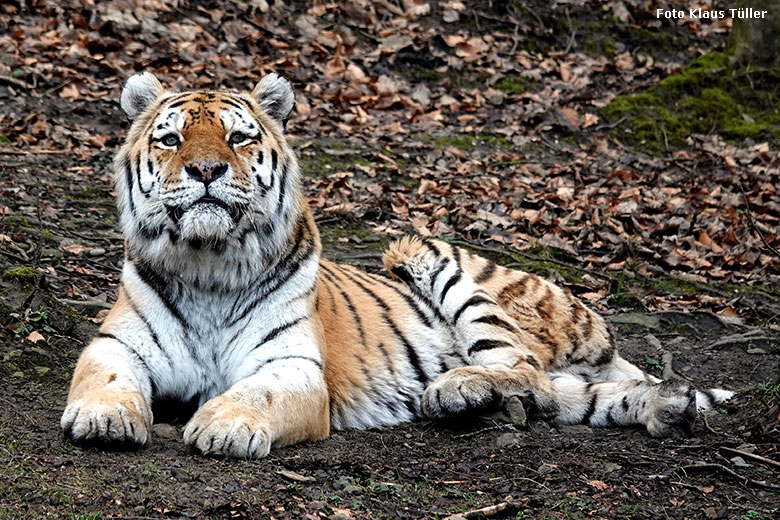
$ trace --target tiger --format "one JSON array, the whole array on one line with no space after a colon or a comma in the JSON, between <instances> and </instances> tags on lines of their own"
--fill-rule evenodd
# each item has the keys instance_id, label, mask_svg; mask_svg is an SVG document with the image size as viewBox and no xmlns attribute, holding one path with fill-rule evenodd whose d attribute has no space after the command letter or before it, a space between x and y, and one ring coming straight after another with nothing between
<instances>
[{"instance_id":1,"label":"tiger","mask_svg":"<svg viewBox=\"0 0 780 520\"><path fill-rule=\"evenodd\" d=\"M323 259L318 229L303 194L299 163L286 138L286 126L296 102L289 80L270 72L250 92L166 90L153 74L146 72L128 77L119 101L131 124L112 164L125 251L117 299L90 344L82 352L75 367L60 427L72 441L112 445L143 446L151 441L154 405L165 400L195 404L195 410L183 428L182 441L202 454L251 459L266 456L272 447L326 438L332 430L379 428L420 419L457 421L518 399L532 415L558 425L641 426L657 438L691 431L698 409L712 409L733 395L722 388L698 391L685 382L659 380L618 355L615 337L603 318L567 291L539 276L507 268L443 240L407 236L390 244L383 256L387 277Z\"/></svg>"}]
</instances>

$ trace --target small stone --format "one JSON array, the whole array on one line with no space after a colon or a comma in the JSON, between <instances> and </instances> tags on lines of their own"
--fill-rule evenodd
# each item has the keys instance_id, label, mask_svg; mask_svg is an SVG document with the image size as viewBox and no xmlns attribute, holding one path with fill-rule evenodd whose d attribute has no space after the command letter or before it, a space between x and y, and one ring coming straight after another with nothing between
<instances>
[{"instance_id":1,"label":"small stone","mask_svg":"<svg viewBox=\"0 0 780 520\"><path fill-rule=\"evenodd\" d=\"M555 466L550 464L544 463L542 464L541 464L537 470L537 473L541 475L545 475L553 472L558 468Z\"/></svg>"},{"instance_id":2,"label":"small stone","mask_svg":"<svg viewBox=\"0 0 780 520\"><path fill-rule=\"evenodd\" d=\"M647 334L646 336L645 334L645 339L648 344L649 345L656 350L659 351L663 350L663 346L660 340L655 336L651 334Z\"/></svg>"},{"instance_id":3,"label":"small stone","mask_svg":"<svg viewBox=\"0 0 780 520\"><path fill-rule=\"evenodd\" d=\"M106 254L106 250L103 248L94 248L89 250L88 255L94 257L102 256Z\"/></svg>"},{"instance_id":4,"label":"small stone","mask_svg":"<svg viewBox=\"0 0 780 520\"><path fill-rule=\"evenodd\" d=\"M331 520L352 520L352 518L347 515L343 513L336 513L334 514L329 516L328 519Z\"/></svg>"},{"instance_id":5,"label":"small stone","mask_svg":"<svg viewBox=\"0 0 780 520\"><path fill-rule=\"evenodd\" d=\"M518 445L522 442L522 435L518 433L503 433L497 437L495 442L497 447L502 448L510 447Z\"/></svg>"},{"instance_id":6,"label":"small stone","mask_svg":"<svg viewBox=\"0 0 780 520\"><path fill-rule=\"evenodd\" d=\"M751 467L751 464L747 463L742 457L736 456L730 459L733 464L738 467L742 468L746 468Z\"/></svg>"},{"instance_id":7,"label":"small stone","mask_svg":"<svg viewBox=\"0 0 780 520\"><path fill-rule=\"evenodd\" d=\"M604 464L603 468L604 468L605 473L610 473L622 470L622 466L618 464L609 462Z\"/></svg>"},{"instance_id":8,"label":"small stone","mask_svg":"<svg viewBox=\"0 0 780 520\"><path fill-rule=\"evenodd\" d=\"M179 482L187 482L192 480L188 473L186 471L179 468L173 468L171 471L172 476Z\"/></svg>"},{"instance_id":9,"label":"small stone","mask_svg":"<svg viewBox=\"0 0 780 520\"><path fill-rule=\"evenodd\" d=\"M153 425L153 434L159 438L168 439L179 439L180 435L176 427L170 424L163 423L159 423Z\"/></svg>"},{"instance_id":10,"label":"small stone","mask_svg":"<svg viewBox=\"0 0 780 520\"><path fill-rule=\"evenodd\" d=\"M640 313L630 312L614 315L607 318L611 323L637 325L650 329L660 329L661 325L659 317Z\"/></svg>"},{"instance_id":11,"label":"small stone","mask_svg":"<svg viewBox=\"0 0 780 520\"><path fill-rule=\"evenodd\" d=\"M518 426L524 427L527 422L527 417L525 409L521 399L517 396L510 396L505 400L503 408L508 420L512 423Z\"/></svg>"},{"instance_id":12,"label":"small stone","mask_svg":"<svg viewBox=\"0 0 780 520\"><path fill-rule=\"evenodd\" d=\"M752 348L747 348L747 353L750 354L757 354L755 355L762 354L766 354L767 352L766 350L758 347L750 347Z\"/></svg>"}]
</instances>

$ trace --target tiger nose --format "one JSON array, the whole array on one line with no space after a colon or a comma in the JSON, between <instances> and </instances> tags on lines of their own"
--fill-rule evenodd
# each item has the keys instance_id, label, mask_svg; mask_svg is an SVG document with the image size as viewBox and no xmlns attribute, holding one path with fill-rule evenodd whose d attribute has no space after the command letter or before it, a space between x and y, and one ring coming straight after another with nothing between
<instances>
[{"instance_id":1,"label":"tiger nose","mask_svg":"<svg viewBox=\"0 0 780 520\"><path fill-rule=\"evenodd\" d=\"M225 164L204 162L198 162L185 166L186 173L192 178L203 183L207 186L212 182L223 176L227 170L227 165Z\"/></svg>"}]
</instances>

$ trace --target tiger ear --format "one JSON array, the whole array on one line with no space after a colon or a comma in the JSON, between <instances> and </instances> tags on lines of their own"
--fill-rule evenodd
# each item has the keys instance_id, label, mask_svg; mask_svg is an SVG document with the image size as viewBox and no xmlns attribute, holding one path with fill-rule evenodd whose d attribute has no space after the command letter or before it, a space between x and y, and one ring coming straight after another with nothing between
<instances>
[{"instance_id":1,"label":"tiger ear","mask_svg":"<svg viewBox=\"0 0 780 520\"><path fill-rule=\"evenodd\" d=\"M288 120L295 105L295 97L290 82L286 79L274 73L271 73L267 75L256 85L251 94L260 104L262 108L284 128Z\"/></svg>"},{"instance_id":2,"label":"tiger ear","mask_svg":"<svg viewBox=\"0 0 780 520\"><path fill-rule=\"evenodd\" d=\"M120 100L121 107L131 121L133 120L160 96L164 90L162 85L159 81L152 73L145 72L140 74L135 74L128 79L121 93Z\"/></svg>"}]
</instances>

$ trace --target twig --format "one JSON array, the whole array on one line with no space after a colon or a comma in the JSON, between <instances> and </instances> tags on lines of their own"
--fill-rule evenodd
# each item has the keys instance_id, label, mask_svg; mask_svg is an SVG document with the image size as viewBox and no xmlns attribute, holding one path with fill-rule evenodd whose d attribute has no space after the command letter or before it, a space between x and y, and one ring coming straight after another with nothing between
<instances>
[{"instance_id":1,"label":"twig","mask_svg":"<svg viewBox=\"0 0 780 520\"><path fill-rule=\"evenodd\" d=\"M0 75L0 82L9 84L20 88L29 89L30 87L26 82L10 77L11 76Z\"/></svg>"},{"instance_id":2,"label":"twig","mask_svg":"<svg viewBox=\"0 0 780 520\"><path fill-rule=\"evenodd\" d=\"M716 435L721 435L721 432L719 432L713 429L709 424L706 415L702 413L697 414L702 420L707 430Z\"/></svg>"},{"instance_id":3,"label":"twig","mask_svg":"<svg viewBox=\"0 0 780 520\"><path fill-rule=\"evenodd\" d=\"M497 424L492 426L486 427L476 431L457 435L453 436L453 439L470 438L486 432L505 429L509 425L505 424Z\"/></svg>"},{"instance_id":4,"label":"twig","mask_svg":"<svg viewBox=\"0 0 780 520\"><path fill-rule=\"evenodd\" d=\"M751 485L755 487L760 487L770 489L780 490L780 485L773 484L762 481L749 478L739 474L736 472L720 464L697 464L680 467L679 469L685 473L690 471L697 472L704 472L711 471L720 472L739 480L740 480L746 485Z\"/></svg>"},{"instance_id":5,"label":"twig","mask_svg":"<svg viewBox=\"0 0 780 520\"><path fill-rule=\"evenodd\" d=\"M503 502L501 503L448 516L442 520L451 520L470 519L496 516L500 514L504 515L513 513L517 506L507 502Z\"/></svg>"},{"instance_id":6,"label":"twig","mask_svg":"<svg viewBox=\"0 0 780 520\"><path fill-rule=\"evenodd\" d=\"M597 126L594 130L598 131L605 130L610 130L618 126L622 123L628 119L628 116L625 116L612 123L608 124L604 124Z\"/></svg>"},{"instance_id":7,"label":"twig","mask_svg":"<svg viewBox=\"0 0 780 520\"><path fill-rule=\"evenodd\" d=\"M776 256L780 259L780 252L770 244L768 242L762 232L759 230L754 221L747 196L745 192L741 183L738 183L741 192L745 203L745 214L751 227L754 231L758 235L765 246Z\"/></svg>"},{"instance_id":8,"label":"twig","mask_svg":"<svg viewBox=\"0 0 780 520\"><path fill-rule=\"evenodd\" d=\"M566 7L565 13L568 25L571 35L569 41L565 50L564 49L564 54L568 54L575 40L576 30L572 26L569 13Z\"/></svg>"},{"instance_id":9,"label":"twig","mask_svg":"<svg viewBox=\"0 0 780 520\"><path fill-rule=\"evenodd\" d=\"M732 448L726 447L720 447L720 450L725 452L754 460L768 464L776 467L780 467L780 462L758 455L751 453Z\"/></svg>"}]
</instances>

